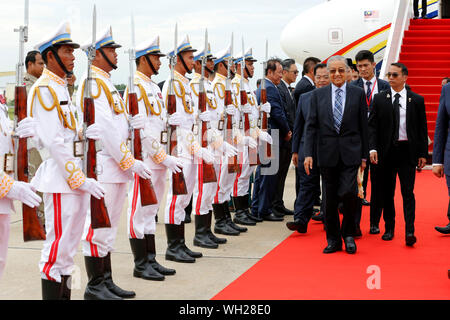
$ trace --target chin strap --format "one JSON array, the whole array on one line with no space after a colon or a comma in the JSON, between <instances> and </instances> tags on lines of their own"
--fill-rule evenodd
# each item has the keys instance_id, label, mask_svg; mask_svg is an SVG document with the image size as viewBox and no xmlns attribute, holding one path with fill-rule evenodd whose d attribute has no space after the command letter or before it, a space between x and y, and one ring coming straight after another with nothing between
<instances>
[{"instance_id":1,"label":"chin strap","mask_svg":"<svg viewBox=\"0 0 450 320\"><path fill-rule=\"evenodd\" d=\"M192 70L188 70L188 68L181 54L178 54L178 56L183 65L183 66L188 74L191 74L192 72Z\"/></svg>"},{"instance_id":2,"label":"chin strap","mask_svg":"<svg viewBox=\"0 0 450 320\"><path fill-rule=\"evenodd\" d=\"M99 48L98 50L106 61L110 66L110 67L114 69L114 70L117 69L117 65L113 64L108 58L104 52L102 48Z\"/></svg>"},{"instance_id":3,"label":"chin strap","mask_svg":"<svg viewBox=\"0 0 450 320\"><path fill-rule=\"evenodd\" d=\"M146 55L144 56L147 62L152 70L154 75L158 75L158 70L157 72L151 61L147 55Z\"/></svg>"},{"instance_id":4,"label":"chin strap","mask_svg":"<svg viewBox=\"0 0 450 320\"><path fill-rule=\"evenodd\" d=\"M64 73L65 73L67 77L69 77L74 73L72 72L67 70L66 66L64 65L59 56L57 52L57 49L53 47L50 47L50 49L54 56L57 62L62 69Z\"/></svg>"},{"instance_id":5,"label":"chin strap","mask_svg":"<svg viewBox=\"0 0 450 320\"><path fill-rule=\"evenodd\" d=\"M245 72L247 72L248 78L252 78L248 69L246 65L245 68Z\"/></svg>"}]
</instances>

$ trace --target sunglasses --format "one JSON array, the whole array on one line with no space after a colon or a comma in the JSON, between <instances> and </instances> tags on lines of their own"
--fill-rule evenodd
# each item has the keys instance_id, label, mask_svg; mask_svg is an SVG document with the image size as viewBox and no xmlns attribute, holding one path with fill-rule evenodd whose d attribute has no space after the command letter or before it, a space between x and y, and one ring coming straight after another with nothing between
<instances>
[{"instance_id":1,"label":"sunglasses","mask_svg":"<svg viewBox=\"0 0 450 320\"><path fill-rule=\"evenodd\" d=\"M399 73L394 72L394 73L389 72L385 75L389 78L391 77L396 78L399 76Z\"/></svg>"}]
</instances>

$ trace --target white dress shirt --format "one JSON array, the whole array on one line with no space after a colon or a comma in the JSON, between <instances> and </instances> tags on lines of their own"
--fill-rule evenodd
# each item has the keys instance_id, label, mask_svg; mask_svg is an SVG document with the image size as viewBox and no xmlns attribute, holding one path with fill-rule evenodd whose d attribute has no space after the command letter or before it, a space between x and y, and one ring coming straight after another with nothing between
<instances>
[{"instance_id":1,"label":"white dress shirt","mask_svg":"<svg viewBox=\"0 0 450 320\"><path fill-rule=\"evenodd\" d=\"M333 109L331 110L334 110L335 104L336 95L336 91L337 89L341 89L342 91L341 95L342 99L342 115L344 115L346 98L346 83L343 84L340 88L336 86L332 83L332 107Z\"/></svg>"},{"instance_id":2,"label":"white dress shirt","mask_svg":"<svg viewBox=\"0 0 450 320\"><path fill-rule=\"evenodd\" d=\"M406 128L406 118L407 96L407 91L405 87L399 92L396 92L391 87L391 93L392 103L394 102L396 93L399 93L401 96L399 100L400 109L399 114L400 112L399 129L399 141L406 141L408 140Z\"/></svg>"}]
</instances>

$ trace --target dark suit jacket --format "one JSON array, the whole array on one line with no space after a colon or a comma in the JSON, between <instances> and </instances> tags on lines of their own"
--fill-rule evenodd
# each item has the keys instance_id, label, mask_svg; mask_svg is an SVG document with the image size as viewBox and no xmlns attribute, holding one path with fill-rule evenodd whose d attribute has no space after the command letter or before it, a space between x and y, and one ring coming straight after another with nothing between
<instances>
[{"instance_id":1,"label":"dark suit jacket","mask_svg":"<svg viewBox=\"0 0 450 320\"><path fill-rule=\"evenodd\" d=\"M305 76L300 79L300 80L297 84L294 91L294 97L296 105L298 105L299 98L301 95L301 94L314 90L315 88L308 79Z\"/></svg>"},{"instance_id":2,"label":"dark suit jacket","mask_svg":"<svg viewBox=\"0 0 450 320\"><path fill-rule=\"evenodd\" d=\"M393 120L394 114L391 93L391 89L375 95L371 113L369 119L369 149L377 151L378 155L379 165L384 164L387 155L392 145L393 141L394 125ZM417 165L418 158L422 157L425 158L428 156L428 143L427 124L424 101L423 97L407 89L406 126L406 131L410 148L410 157L409 161L411 165Z\"/></svg>"},{"instance_id":3,"label":"dark suit jacket","mask_svg":"<svg viewBox=\"0 0 450 320\"><path fill-rule=\"evenodd\" d=\"M283 139L287 134L290 130L289 126L284 109L282 105L282 100L278 89L270 80L264 79L266 86L267 102L271 103L271 109L270 116L268 120L268 126L270 130L277 129L279 130L279 138L280 142L284 141ZM259 87L256 92L258 103L260 103L261 88ZM283 146L283 142L278 144Z\"/></svg>"},{"instance_id":4,"label":"dark suit jacket","mask_svg":"<svg viewBox=\"0 0 450 320\"><path fill-rule=\"evenodd\" d=\"M297 108L293 134L292 139L292 153L298 153L299 157L299 161L304 161L304 144L306 133L306 123L310 111L312 91L306 93L301 95ZM313 152L313 158L317 158L315 150ZM313 144L313 148L315 149L315 144Z\"/></svg>"},{"instance_id":5,"label":"dark suit jacket","mask_svg":"<svg viewBox=\"0 0 450 320\"><path fill-rule=\"evenodd\" d=\"M446 175L450 175L450 141L449 137L450 133L449 131L450 123L450 84L446 84L442 89L437 117L436 122L434 139L433 152L433 163L438 164L444 164L444 170Z\"/></svg>"},{"instance_id":6,"label":"dark suit jacket","mask_svg":"<svg viewBox=\"0 0 450 320\"><path fill-rule=\"evenodd\" d=\"M377 78L378 89L378 93L383 92L381 91L389 90L390 88L390 86L388 82L384 80ZM361 87L364 91L364 79L360 78L360 79L354 81L350 84ZM370 114L370 112L373 104L373 100L374 96L373 96L369 107L368 105L368 110Z\"/></svg>"},{"instance_id":7,"label":"dark suit jacket","mask_svg":"<svg viewBox=\"0 0 450 320\"><path fill-rule=\"evenodd\" d=\"M367 110L364 91L360 88L349 84L346 85L346 98L340 133L337 133L334 127L332 96L332 84L313 91L311 97L311 109L306 124L305 157L312 156L314 149L313 144L316 143L317 149L317 159L316 164L320 167L335 167L340 159L345 166L356 166L361 164L362 159L368 159L368 141Z\"/></svg>"},{"instance_id":8,"label":"dark suit jacket","mask_svg":"<svg viewBox=\"0 0 450 320\"><path fill-rule=\"evenodd\" d=\"M277 87L279 91L282 101L283 106L285 111L288 123L291 130L292 131L293 130L296 112L296 106L295 101L288 88L285 83L284 84L282 80L279 85Z\"/></svg>"}]
</instances>

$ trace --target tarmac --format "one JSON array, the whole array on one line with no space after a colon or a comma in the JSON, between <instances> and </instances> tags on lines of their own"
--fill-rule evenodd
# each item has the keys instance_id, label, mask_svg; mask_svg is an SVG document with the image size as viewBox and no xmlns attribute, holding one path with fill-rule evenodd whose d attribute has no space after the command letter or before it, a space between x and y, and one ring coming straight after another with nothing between
<instances>
[{"instance_id":1,"label":"tarmac","mask_svg":"<svg viewBox=\"0 0 450 320\"><path fill-rule=\"evenodd\" d=\"M112 271L114 282L122 288L136 292L136 300L208 300L212 298L255 264L280 243L293 233L285 227L286 221L293 221L293 216L285 216L284 222L271 222L265 221L254 226L248 226L248 231L237 236L217 236L227 238L227 243L220 245L218 249L205 249L194 246L192 242L194 235L194 222L186 224L186 243L191 250L203 252L203 257L196 259L195 263L179 263L165 260L165 251L167 247L167 242L163 220L163 205L158 214L159 220L156 230L156 241L157 261L165 267L176 269L176 274L172 276L166 276L164 281L151 281L132 277L134 264L126 230L127 201L124 201L124 206L116 241L115 250L112 254ZM42 246L42 241L23 242L22 221L20 203L15 203L16 213L11 215L11 226L6 267L0 282L0 300L41 300L41 279L38 267ZM87 281L83 257L80 246L75 258L75 265L72 277L72 300L82 300ZM295 172L291 164L286 182L284 194L284 200L286 208L293 209L295 198Z\"/></svg>"}]
</instances>

